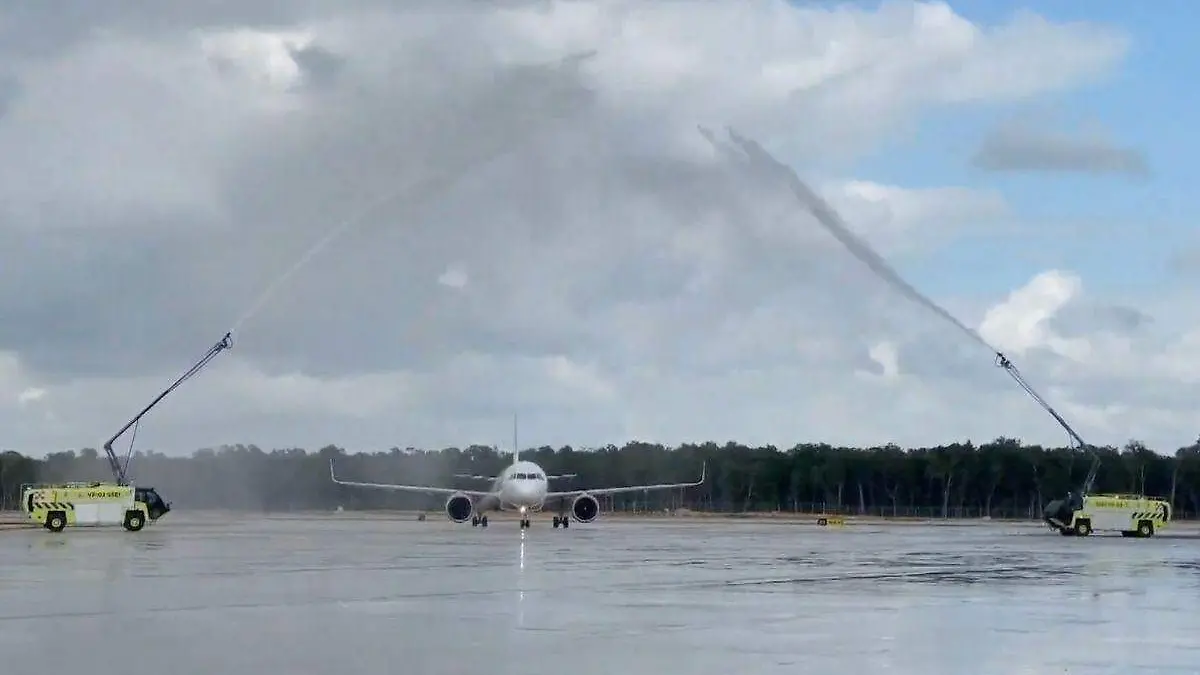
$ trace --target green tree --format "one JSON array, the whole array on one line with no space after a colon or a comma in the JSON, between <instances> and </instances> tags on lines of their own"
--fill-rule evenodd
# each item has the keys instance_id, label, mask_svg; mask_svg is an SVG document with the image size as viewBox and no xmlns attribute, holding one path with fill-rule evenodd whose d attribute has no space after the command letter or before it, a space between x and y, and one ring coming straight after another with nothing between
<instances>
[{"instance_id":1,"label":"green tree","mask_svg":"<svg viewBox=\"0 0 1200 675\"><path fill-rule=\"evenodd\" d=\"M666 510L682 508L723 512L818 512L883 516L1037 518L1045 503L1081 486L1094 460L1091 452L1070 448L1046 448L1003 437L981 444L964 441L929 448L903 449L893 444L869 448L848 448L808 442L788 448L752 447L734 442L689 444L674 448L640 441L594 449L541 447L523 450L522 456L538 462L552 474L578 473L578 478L562 481L561 488L598 487L695 479L702 462L707 462L709 481L697 489L628 494L602 500L603 507L618 510ZM441 509L443 498L341 487L329 481L329 462L334 460L342 477L377 482L399 482L478 488L481 482L455 476L496 475L512 459L508 453L486 446L432 450L394 447L371 453L350 454L332 444L312 452L298 448L263 449L252 444L201 449L184 458L147 450L134 453L129 470L135 484L154 486L178 508L283 511L350 509ZM1094 492L1139 492L1171 499L1178 518L1195 518L1200 511L1200 439L1168 456L1154 452L1138 441L1096 450L1101 459ZM38 460L11 450L0 452L0 508L16 509L23 483L109 479L107 464L92 448L51 452Z\"/></svg>"}]
</instances>

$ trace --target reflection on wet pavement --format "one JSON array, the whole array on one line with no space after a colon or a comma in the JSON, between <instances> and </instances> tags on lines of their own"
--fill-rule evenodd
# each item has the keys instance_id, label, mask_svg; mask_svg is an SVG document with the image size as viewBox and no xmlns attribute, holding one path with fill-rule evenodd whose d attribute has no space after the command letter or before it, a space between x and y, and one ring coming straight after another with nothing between
<instances>
[{"instance_id":1,"label":"reflection on wet pavement","mask_svg":"<svg viewBox=\"0 0 1200 675\"><path fill-rule=\"evenodd\" d=\"M992 524L818 528L806 524L603 520L561 531L539 521L525 533L503 520L487 530L412 519L264 518L229 520L186 514L135 535L118 530L11 531L0 534L0 649L7 673L52 668L83 668L98 675L138 669L166 673L322 673L395 672L584 675L590 673L858 673L882 670L928 673L1200 673L1197 607L1200 590L1200 537L1187 533L1150 539L1063 538L1035 525Z\"/></svg>"}]
</instances>

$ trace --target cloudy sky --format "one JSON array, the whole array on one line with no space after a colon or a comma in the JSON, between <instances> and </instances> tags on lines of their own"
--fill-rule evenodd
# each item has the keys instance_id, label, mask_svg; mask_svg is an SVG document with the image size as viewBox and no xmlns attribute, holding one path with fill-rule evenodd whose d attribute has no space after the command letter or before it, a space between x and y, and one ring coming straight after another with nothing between
<instances>
[{"instance_id":1,"label":"cloudy sky","mask_svg":"<svg viewBox=\"0 0 1200 675\"><path fill-rule=\"evenodd\" d=\"M236 344L164 402L141 426L136 446L178 454L227 442L314 448L332 442L354 450L510 443L512 413L520 413L522 445L598 445L629 440L931 444L1004 435L1060 445L1067 437L994 363L989 350L880 280L828 234L783 186L706 141L696 128L736 129L795 170L912 283L1009 356L1090 442L1119 444L1136 437L1168 452L1197 438L1200 314L1195 305L1195 198L1184 161L1198 143L1185 131L1186 31L1120 12L1116 3L1037 3L1040 14L1003 3L810 3L675 0L187 2L14 4L0 10L0 445L33 454L100 444L230 329Z\"/></svg>"}]
</instances>

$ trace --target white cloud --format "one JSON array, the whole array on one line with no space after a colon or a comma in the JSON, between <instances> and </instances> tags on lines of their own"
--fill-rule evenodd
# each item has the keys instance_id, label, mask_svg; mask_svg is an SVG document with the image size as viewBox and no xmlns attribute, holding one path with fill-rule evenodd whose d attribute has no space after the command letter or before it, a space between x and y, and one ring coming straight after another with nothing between
<instances>
[{"instance_id":1,"label":"white cloud","mask_svg":"<svg viewBox=\"0 0 1200 675\"><path fill-rule=\"evenodd\" d=\"M17 396L17 401L19 405L24 406L43 400L47 393L44 388L36 387L30 387L21 391Z\"/></svg>"},{"instance_id":2,"label":"white cloud","mask_svg":"<svg viewBox=\"0 0 1200 675\"><path fill-rule=\"evenodd\" d=\"M304 74L293 53L310 45L313 39L312 35L303 31L282 32L240 29L200 35L200 50L204 56L230 68L226 70L246 79L245 86L259 92L285 93L303 80Z\"/></svg>"},{"instance_id":3,"label":"white cloud","mask_svg":"<svg viewBox=\"0 0 1200 675\"><path fill-rule=\"evenodd\" d=\"M1006 202L998 192L955 187L912 189L852 179L839 185L828 185L823 190L824 196L855 229L856 233L869 238L873 248L885 255L925 250L955 236L964 223L979 233L987 232L986 226L1010 214Z\"/></svg>"},{"instance_id":4,"label":"white cloud","mask_svg":"<svg viewBox=\"0 0 1200 675\"><path fill-rule=\"evenodd\" d=\"M1027 285L1013 291L1004 301L988 309L979 328L980 334L993 345L1003 350L1023 355L1033 348L1048 348L1060 354L1081 359L1086 357L1087 341L1065 340L1053 334L1045 324L1081 291L1081 281L1078 277L1054 269L1036 275Z\"/></svg>"},{"instance_id":5,"label":"white cloud","mask_svg":"<svg viewBox=\"0 0 1200 675\"><path fill-rule=\"evenodd\" d=\"M896 346L886 340L871 345L867 352L869 356L878 366L880 371L876 376L884 380L892 380L900 376L898 354Z\"/></svg>"},{"instance_id":6,"label":"white cloud","mask_svg":"<svg viewBox=\"0 0 1200 675\"><path fill-rule=\"evenodd\" d=\"M696 126L734 125L800 165L857 230L886 253L912 257L1014 215L999 194L950 185L918 188L855 177L848 163L935 107L1010 101L1095 80L1119 63L1128 45L1120 32L1085 24L1055 24L1026 13L1001 26L974 25L941 3L815 8L780 2L627 2L489 3L338 4L251 21L234 7L208 20L122 17L14 63L19 90L0 118L1 164L0 246L23 254L0 268L0 309L10 327L0 346L21 358L0 364L0 392L9 401L36 386L59 421L24 420L10 442L30 451L101 443L97 429L117 429L335 225L347 225L239 326L235 347L167 400L139 430L139 445L180 451L221 442L368 447L496 442L516 410L527 442L585 445L626 440L925 442L1005 434L1056 440L1056 429L971 349L868 275L825 232L797 214L789 198L728 169L696 133ZM1075 299L1081 283L1066 271L1049 273L989 313L980 328L1023 357L1081 411L1127 407L1106 430L1169 440L1182 433L1174 416L1134 430L1137 403L1076 388L1089 377L1124 377L1113 370L1084 371L1114 353L1149 353L1136 335L1059 334L1047 319ZM1186 372L1154 359L1139 360L1163 388ZM987 298L938 298L982 315Z\"/></svg>"},{"instance_id":7,"label":"white cloud","mask_svg":"<svg viewBox=\"0 0 1200 675\"><path fill-rule=\"evenodd\" d=\"M438 283L451 288L458 289L463 289L469 284L469 276L466 270L460 266L455 265L451 265L444 270L438 277Z\"/></svg>"}]
</instances>

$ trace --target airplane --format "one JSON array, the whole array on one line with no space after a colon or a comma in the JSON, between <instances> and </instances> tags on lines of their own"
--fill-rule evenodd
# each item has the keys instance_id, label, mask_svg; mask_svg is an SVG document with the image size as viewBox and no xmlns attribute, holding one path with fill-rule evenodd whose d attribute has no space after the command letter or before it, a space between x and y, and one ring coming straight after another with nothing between
<instances>
[{"instance_id":1,"label":"airplane","mask_svg":"<svg viewBox=\"0 0 1200 675\"><path fill-rule=\"evenodd\" d=\"M542 511L547 503L558 504L560 514L553 516L553 528L568 528L571 519L584 524L592 523L599 514L600 506L597 496L641 491L695 487L703 484L706 476L706 461L702 465L701 477L694 482L644 485L583 490L549 491L549 480L571 478L577 474L548 475L536 462L520 460L518 447L514 441L513 462L498 476L473 476L457 474L456 477L492 481L489 491L480 491L428 486L387 484L341 480L336 476L332 458L330 462L331 481L344 486L446 495L445 511L449 519L457 524L471 520L472 526L488 527L487 511L517 511L520 515L520 529L530 528L529 514ZM562 508L570 501L569 516Z\"/></svg>"}]
</instances>

